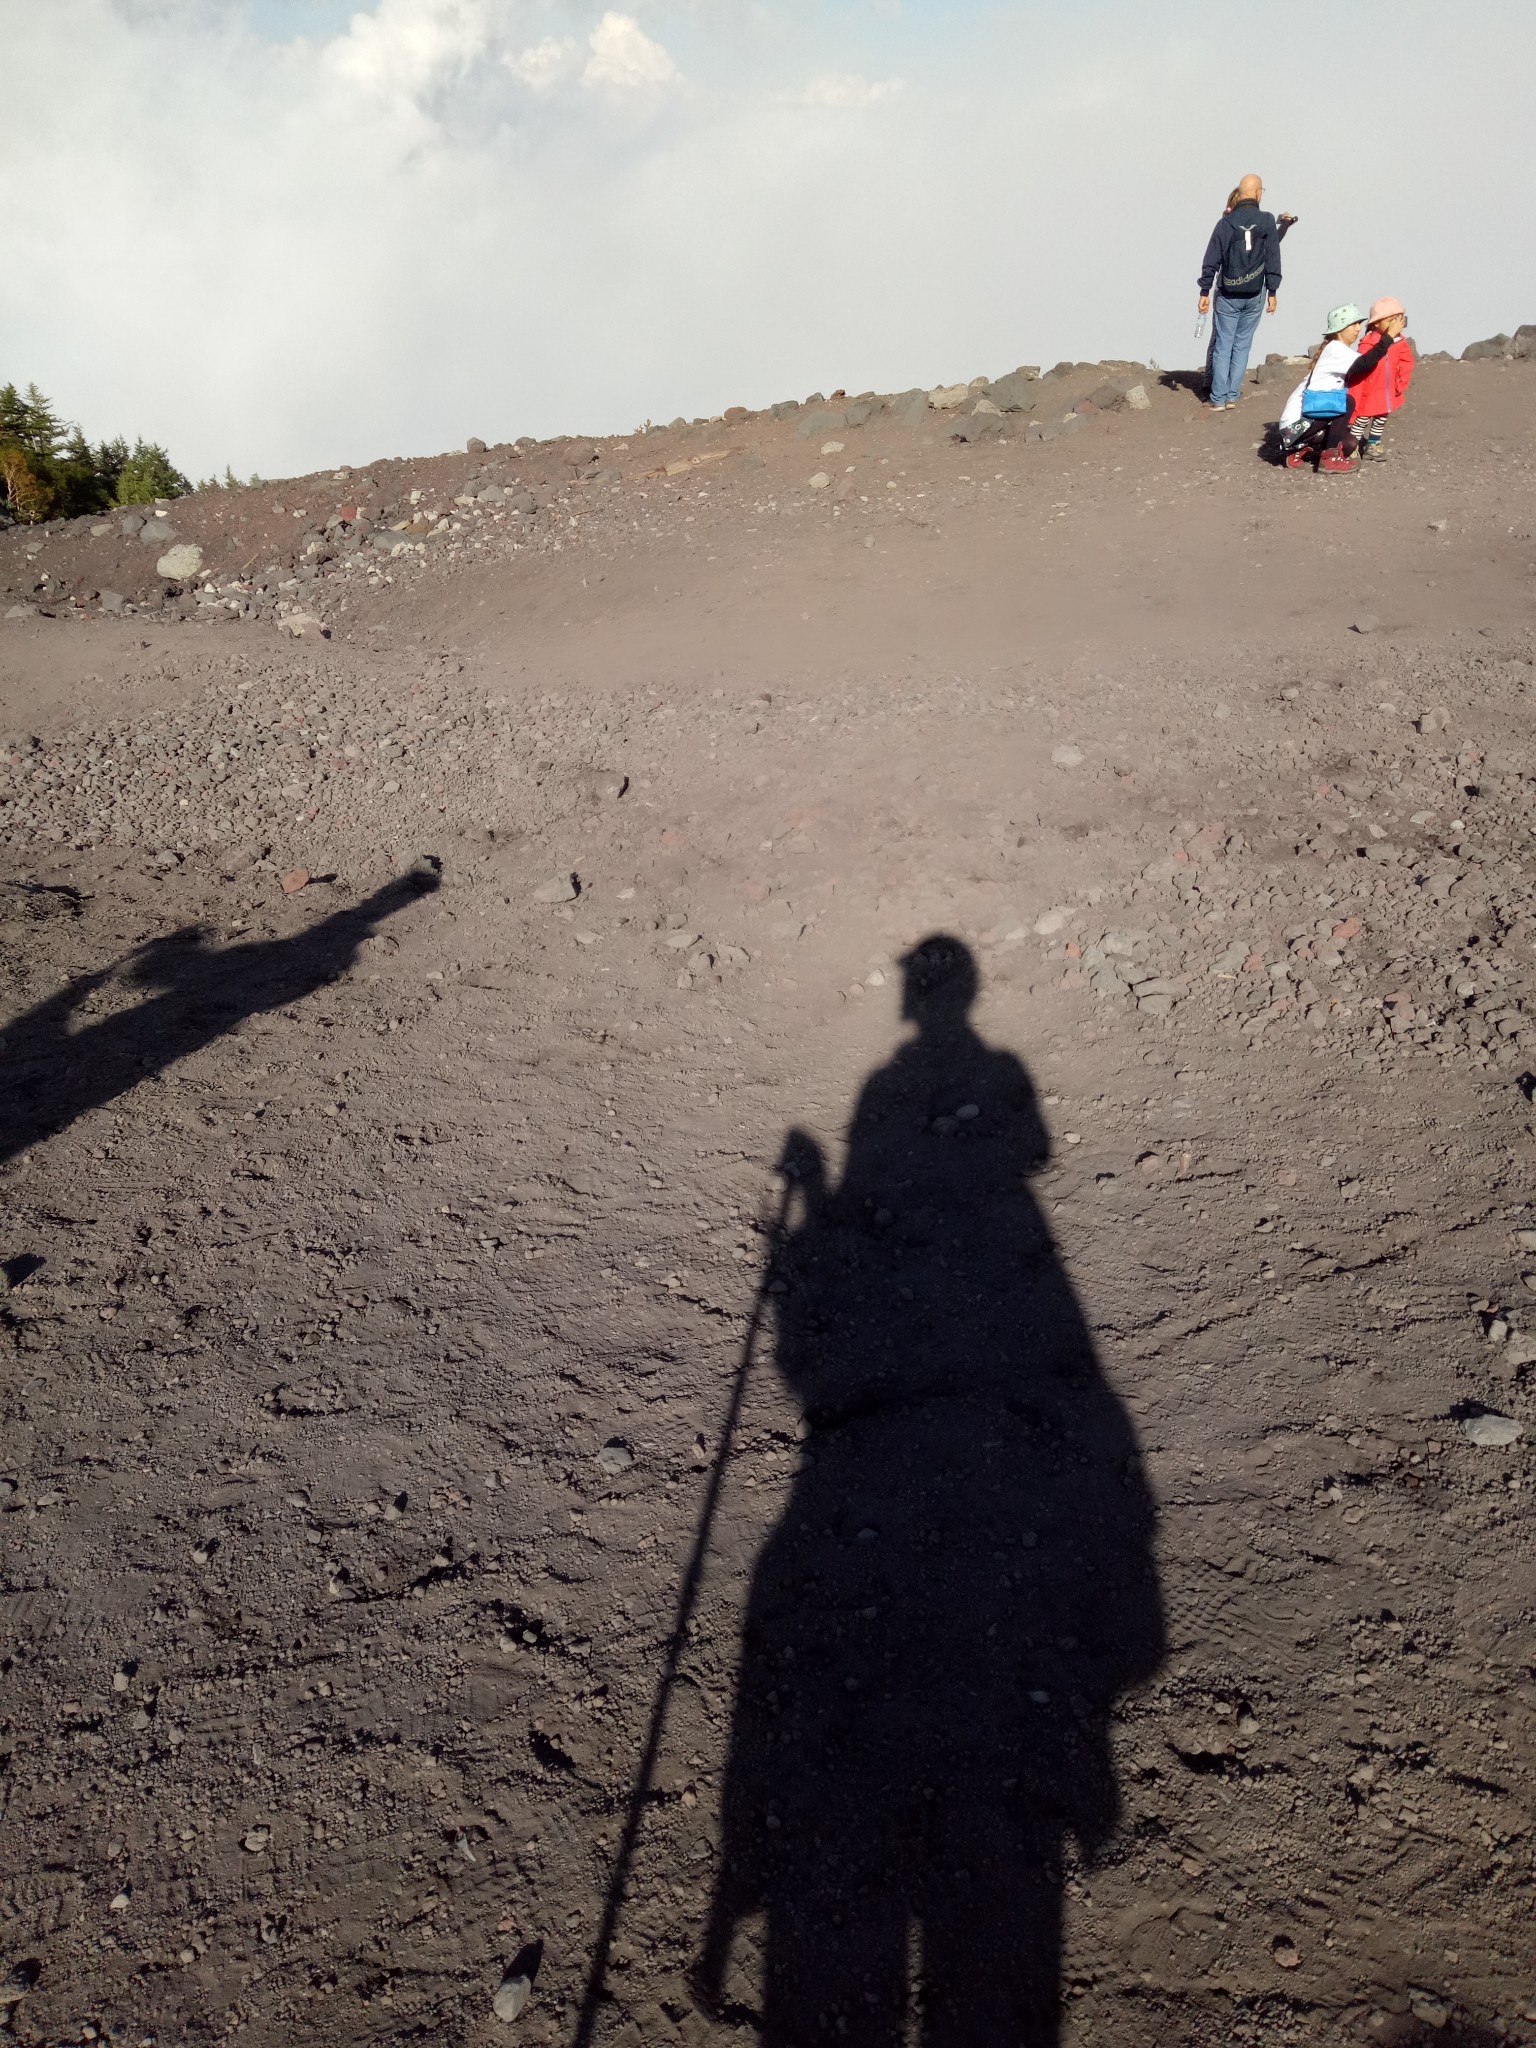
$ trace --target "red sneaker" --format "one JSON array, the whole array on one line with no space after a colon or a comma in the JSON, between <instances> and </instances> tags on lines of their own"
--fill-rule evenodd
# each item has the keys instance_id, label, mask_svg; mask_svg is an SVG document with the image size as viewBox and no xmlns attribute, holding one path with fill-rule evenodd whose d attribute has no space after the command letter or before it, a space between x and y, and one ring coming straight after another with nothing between
<instances>
[{"instance_id":1,"label":"red sneaker","mask_svg":"<svg viewBox=\"0 0 1536 2048\"><path fill-rule=\"evenodd\" d=\"M1297 469L1306 467L1311 459L1309 452L1303 449L1290 452L1285 458L1285 464L1288 468Z\"/></svg>"},{"instance_id":2,"label":"red sneaker","mask_svg":"<svg viewBox=\"0 0 1536 2048\"><path fill-rule=\"evenodd\" d=\"M1322 453L1318 461L1318 473L1343 474L1351 474L1355 472L1357 465L1352 457L1337 450L1327 450Z\"/></svg>"}]
</instances>

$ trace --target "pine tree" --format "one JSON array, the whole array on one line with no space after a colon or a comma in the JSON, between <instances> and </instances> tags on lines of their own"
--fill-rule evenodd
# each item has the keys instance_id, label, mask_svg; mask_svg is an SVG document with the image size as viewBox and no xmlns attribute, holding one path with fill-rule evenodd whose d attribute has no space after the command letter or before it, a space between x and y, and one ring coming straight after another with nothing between
<instances>
[{"instance_id":1,"label":"pine tree","mask_svg":"<svg viewBox=\"0 0 1536 2048\"><path fill-rule=\"evenodd\" d=\"M139 439L123 464L116 483L116 502L121 505L150 503L161 498L170 498L188 494L193 489L188 479L175 469L163 447Z\"/></svg>"},{"instance_id":2,"label":"pine tree","mask_svg":"<svg viewBox=\"0 0 1536 2048\"><path fill-rule=\"evenodd\" d=\"M10 381L0 388L0 505L13 518L32 524L58 516L81 516L119 504L137 504L186 494L193 487L175 468L162 446L138 440L131 453L124 439L107 440L92 449L78 426L66 426L34 382L23 391Z\"/></svg>"}]
</instances>

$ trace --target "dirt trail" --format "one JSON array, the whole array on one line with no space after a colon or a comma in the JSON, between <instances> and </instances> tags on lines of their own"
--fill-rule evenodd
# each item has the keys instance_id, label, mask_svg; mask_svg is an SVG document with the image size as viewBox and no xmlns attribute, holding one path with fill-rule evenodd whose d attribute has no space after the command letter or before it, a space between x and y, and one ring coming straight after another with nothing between
<instances>
[{"instance_id":1,"label":"dirt trail","mask_svg":"<svg viewBox=\"0 0 1536 2048\"><path fill-rule=\"evenodd\" d=\"M0 578L24 615L0 622L0 1168L6 1196L0 1747L0 2008L18 2041L464 2042L1005 2044L1534 2042L1531 1429L1536 1428L1536 962L1531 480L1533 366L1426 364L1382 470L1339 481L1275 472L1254 451L1274 388L1214 421L1177 389L1032 441L1013 417L980 448L890 414L798 441L793 417L390 466L171 508L204 568L168 586L134 535L0 535ZM678 1590L714 1474L719 1506L606 1968L583 2006ZM758 1301L763 1333L730 1440L720 1430ZM533 1988L513 2022L491 2006L514 1962Z\"/></svg>"}]
</instances>

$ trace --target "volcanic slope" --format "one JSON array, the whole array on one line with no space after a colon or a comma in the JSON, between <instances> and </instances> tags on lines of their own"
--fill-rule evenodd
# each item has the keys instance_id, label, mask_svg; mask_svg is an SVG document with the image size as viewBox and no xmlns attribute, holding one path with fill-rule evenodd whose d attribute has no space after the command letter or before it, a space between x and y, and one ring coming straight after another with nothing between
<instances>
[{"instance_id":1,"label":"volcanic slope","mask_svg":"<svg viewBox=\"0 0 1536 2048\"><path fill-rule=\"evenodd\" d=\"M0 1993L18 2041L802 2043L1536 2042L1531 1924L1536 1303L1532 363L1424 363L1381 467L1342 479L1276 470L1257 445L1290 369L1222 417L1133 367L1063 369L957 444L958 408L844 399L629 437L387 463L177 502L148 538L113 519L0 535L0 963L5 993L0 1156L5 1188ZM604 1919L700 1516L705 1554L614 1923ZM492 2013L504 1975L532 1980L515 2022Z\"/></svg>"}]
</instances>

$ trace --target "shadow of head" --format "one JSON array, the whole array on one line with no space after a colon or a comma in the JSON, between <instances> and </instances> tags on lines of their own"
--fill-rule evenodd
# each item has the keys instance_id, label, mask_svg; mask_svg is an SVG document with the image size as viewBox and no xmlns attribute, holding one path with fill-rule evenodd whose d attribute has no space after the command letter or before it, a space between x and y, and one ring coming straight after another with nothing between
<instances>
[{"instance_id":1,"label":"shadow of head","mask_svg":"<svg viewBox=\"0 0 1536 2048\"><path fill-rule=\"evenodd\" d=\"M930 934L902 958L903 985L902 1018L917 1024L920 1030L931 1033L951 1032L967 1027L968 1014L979 992L979 971L969 947L949 934Z\"/></svg>"}]
</instances>

